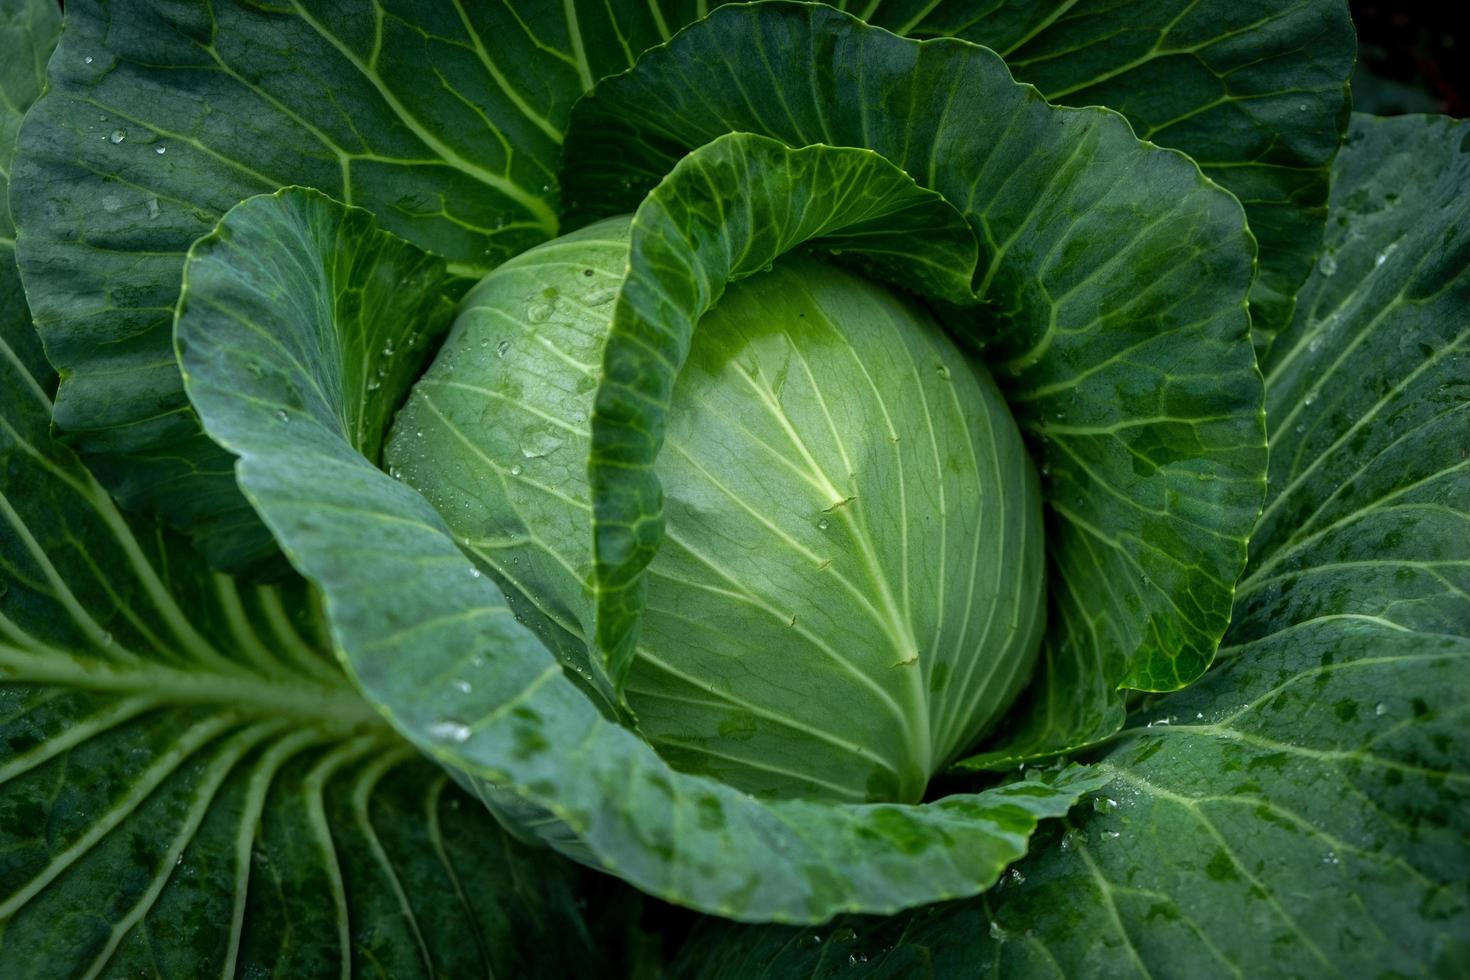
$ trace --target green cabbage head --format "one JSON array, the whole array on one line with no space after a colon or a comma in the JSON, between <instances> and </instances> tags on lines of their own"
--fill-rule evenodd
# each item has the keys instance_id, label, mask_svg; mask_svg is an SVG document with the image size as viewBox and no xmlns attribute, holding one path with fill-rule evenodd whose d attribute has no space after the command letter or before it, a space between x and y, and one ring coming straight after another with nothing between
<instances>
[{"instance_id":1,"label":"green cabbage head","mask_svg":"<svg viewBox=\"0 0 1470 980\"><path fill-rule=\"evenodd\" d=\"M625 693L640 730L676 768L712 775L756 795L916 802L933 774L989 730L1028 678L1042 633L1045 591L1039 483L1012 416L984 365L958 347L917 302L830 263L793 254L731 287L700 323L676 385L658 470L665 496L663 540L649 571L647 604ZM399 417L385 453L390 470L429 498L481 568L508 590L517 614L573 664L593 631L591 501L588 483L589 423L615 298L628 265L628 217L614 217L529 250L490 273L466 296L448 338Z\"/></svg>"}]
</instances>

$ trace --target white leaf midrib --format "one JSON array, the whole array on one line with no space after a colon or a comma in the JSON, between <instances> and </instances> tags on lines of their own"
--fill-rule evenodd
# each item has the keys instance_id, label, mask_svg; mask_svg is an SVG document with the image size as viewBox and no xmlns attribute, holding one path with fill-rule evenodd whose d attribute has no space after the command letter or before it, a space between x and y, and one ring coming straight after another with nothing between
<instances>
[{"instance_id":1,"label":"white leaf midrib","mask_svg":"<svg viewBox=\"0 0 1470 980\"><path fill-rule=\"evenodd\" d=\"M29 683L147 698L160 707L191 705L217 706L237 714L297 719L314 727L344 731L384 727L386 723L364 699L344 683L339 687L330 687L315 680L295 675L266 676L243 672L226 675L205 670L188 670L154 662L114 663L46 645L25 649L0 639L0 684Z\"/></svg>"}]
</instances>

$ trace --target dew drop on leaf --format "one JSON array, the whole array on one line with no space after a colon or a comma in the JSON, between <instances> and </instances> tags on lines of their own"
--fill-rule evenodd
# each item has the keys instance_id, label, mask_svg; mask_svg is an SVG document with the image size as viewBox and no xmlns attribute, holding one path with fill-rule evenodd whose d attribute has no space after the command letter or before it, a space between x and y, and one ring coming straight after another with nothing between
<instances>
[{"instance_id":1,"label":"dew drop on leaf","mask_svg":"<svg viewBox=\"0 0 1470 980\"><path fill-rule=\"evenodd\" d=\"M470 727L461 723L452 721L441 721L428 726L426 731L429 736L436 739L456 743L461 743L467 740L472 733Z\"/></svg>"}]
</instances>

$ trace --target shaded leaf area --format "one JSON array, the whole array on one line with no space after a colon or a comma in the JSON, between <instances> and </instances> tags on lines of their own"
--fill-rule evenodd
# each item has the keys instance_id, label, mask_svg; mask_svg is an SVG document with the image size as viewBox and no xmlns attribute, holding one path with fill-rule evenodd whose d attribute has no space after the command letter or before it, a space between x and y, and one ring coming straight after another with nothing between
<instances>
[{"instance_id":1,"label":"shaded leaf area","mask_svg":"<svg viewBox=\"0 0 1470 980\"><path fill-rule=\"evenodd\" d=\"M247 566L263 544L257 519L237 493L227 456L203 436L185 400L169 340L185 250L239 200L290 185L308 185L374 212L384 228L442 256L471 275L557 233L557 165L569 106L597 77L628 67L637 53L696 15L694 4L620 4L614 18L607 4L353 2L346 5L155 3L145 0L84 0L68 4L65 34L49 72L49 87L22 134L15 178L22 265L48 355L65 378L57 397L56 420L126 507L145 507L195 536L218 566Z\"/></svg>"},{"instance_id":2,"label":"shaded leaf area","mask_svg":"<svg viewBox=\"0 0 1470 980\"><path fill-rule=\"evenodd\" d=\"M1241 585L1235 643L1254 639L1251 623L1306 620L1337 604L1419 632L1463 635L1470 626L1470 458L1470 201L1470 126L1441 117L1358 118L1339 167L1326 250L1302 296L1300 314L1263 366L1269 382L1268 413L1272 442L1271 495L1252 543L1252 567Z\"/></svg>"},{"instance_id":3,"label":"shaded leaf area","mask_svg":"<svg viewBox=\"0 0 1470 980\"><path fill-rule=\"evenodd\" d=\"M1393 120L1359 118L1336 166L1327 264L1308 283L1294 322L1268 364L1274 441L1272 498L1220 664L1188 690L1146 704L1094 764L1112 779L1050 845L1041 845L983 900L936 907L886 922L861 919L837 923L850 948L831 947L834 932L738 930L712 924L687 947L687 974L740 976L741 967L774 960L767 976L827 976L852 960L868 976L946 976L951 972L1085 976L1461 975L1470 959L1470 752L1463 733L1470 702L1470 549L1464 377L1470 227L1464 195L1470 126L1441 118L1411 117Z\"/></svg>"},{"instance_id":4,"label":"shaded leaf area","mask_svg":"<svg viewBox=\"0 0 1470 980\"><path fill-rule=\"evenodd\" d=\"M1356 40L1345 0L1049 0L1039 3L1028 0L887 0L871 15L872 22L914 37L961 37L999 51L1018 80L1036 85L1051 102L1072 106L1103 105L1125 114L1140 138L1189 153L1208 175L1242 200L1259 247L1259 268L1250 293L1254 335L1262 350L1291 321L1295 294L1310 272L1323 238L1331 165L1349 118L1348 82L1356 53Z\"/></svg>"},{"instance_id":5,"label":"shaded leaf area","mask_svg":"<svg viewBox=\"0 0 1470 980\"><path fill-rule=\"evenodd\" d=\"M1265 459L1261 393L1244 311L1253 251L1238 202L1207 182L1188 158L1139 143L1122 117L1108 111L1055 109L1012 80L1004 63L987 51L959 41L909 42L825 7L774 3L724 8L645 56L631 73L605 81L576 107L568 139L566 186L583 219L629 210L689 150L731 131L760 133L794 146L816 143L870 147L958 208L981 238L981 265L974 284L986 309L947 320L983 352L1035 452L1048 505L1049 627L1034 695L1011 732L975 764L1010 768L1020 760L1089 743L1116 730L1123 720L1118 685L1154 690L1176 689L1204 672L1227 623L1233 584L1244 563L1246 537L1260 507Z\"/></svg>"},{"instance_id":6,"label":"shaded leaf area","mask_svg":"<svg viewBox=\"0 0 1470 980\"><path fill-rule=\"evenodd\" d=\"M59 7L44 0L5 0L0 5L0 50L7 54L0 64L0 248L13 255L15 231L8 200L8 191L16 138L25 112L39 94L44 83L46 63L57 42L61 20ZM7 255L0 264L9 267L14 260ZM0 301L9 301L9 295L0 295Z\"/></svg>"},{"instance_id":7,"label":"shaded leaf area","mask_svg":"<svg viewBox=\"0 0 1470 980\"><path fill-rule=\"evenodd\" d=\"M15 261L15 226L10 213L8 195L16 137L25 112L43 88L46 62L55 46L60 29L60 10L47 0L3 0L0 4L0 62L0 323L18 323L27 321L26 303ZM39 343L31 331L21 337L11 338L17 354L29 370L46 385L54 384L54 376L41 353Z\"/></svg>"},{"instance_id":8,"label":"shaded leaf area","mask_svg":"<svg viewBox=\"0 0 1470 980\"><path fill-rule=\"evenodd\" d=\"M976 893L1021 854L1039 819L1060 815L1098 779L1081 767L922 806L829 804L796 800L763 802L713 780L676 773L646 743L599 712L529 629L516 621L501 590L470 561L427 500L365 460L343 434L340 404L291 400L308 378L330 376L334 342L317 334L315 320L298 314L326 301L303 279L281 303L268 332L247 318L248 308L211 300L191 275L190 311L178 327L190 397L211 435L239 456L238 479L290 558L324 595L328 620L358 685L420 747L462 772L494 812L569 854L679 903L737 918L820 922L841 909L888 911L948 896ZM275 343L289 344L304 355L293 375L248 370ZM245 202L223 220L223 237L270 199ZM301 265L313 265L304 240L287 238L275 245Z\"/></svg>"},{"instance_id":9,"label":"shaded leaf area","mask_svg":"<svg viewBox=\"0 0 1470 980\"><path fill-rule=\"evenodd\" d=\"M569 865L509 841L476 803L382 724L326 654L302 587L249 587L208 571L192 551L157 528L127 522L88 473L47 435L50 402L10 341L24 331L12 318L0 338L0 754L0 974L30 977L112 975L468 976L549 968L574 972L592 969L591 945L574 901Z\"/></svg>"}]
</instances>

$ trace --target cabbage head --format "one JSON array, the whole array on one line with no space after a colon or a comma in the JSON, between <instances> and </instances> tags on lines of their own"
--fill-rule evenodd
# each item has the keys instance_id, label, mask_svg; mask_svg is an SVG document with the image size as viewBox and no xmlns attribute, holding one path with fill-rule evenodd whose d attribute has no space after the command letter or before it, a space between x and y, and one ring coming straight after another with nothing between
<instances>
[{"instance_id":1,"label":"cabbage head","mask_svg":"<svg viewBox=\"0 0 1470 980\"><path fill-rule=\"evenodd\" d=\"M664 541L652 563L638 646L623 689L640 731L677 769L709 775L758 795L916 802L931 777L994 725L1032 671L1045 615L1041 512L1036 473L1001 394L981 361L961 350L920 305L839 267L794 255L733 285L702 319L675 386L658 470L664 493ZM629 217L614 217L529 250L499 267L467 293L441 349L396 420L384 458L389 469L432 502L472 559L506 589L518 617L571 663L593 633L591 499L586 470L594 390L629 248Z\"/></svg>"}]
</instances>

